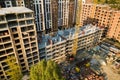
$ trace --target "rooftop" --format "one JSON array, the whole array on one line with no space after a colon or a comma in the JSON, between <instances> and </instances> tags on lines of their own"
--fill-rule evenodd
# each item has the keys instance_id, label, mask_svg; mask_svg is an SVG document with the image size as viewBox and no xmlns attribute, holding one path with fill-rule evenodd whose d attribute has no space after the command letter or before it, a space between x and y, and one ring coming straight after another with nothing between
<instances>
[{"instance_id":1,"label":"rooftop","mask_svg":"<svg viewBox=\"0 0 120 80\"><path fill-rule=\"evenodd\" d=\"M3 15L13 13L20 13L33 12L33 11L27 8L23 7L11 7L7 8L0 8L0 15Z\"/></svg>"},{"instance_id":2,"label":"rooftop","mask_svg":"<svg viewBox=\"0 0 120 80\"><path fill-rule=\"evenodd\" d=\"M107 11L112 12L112 11L120 13L120 10L115 10L117 9L112 8L107 4L98 4L95 6L100 7L105 11ZM92 3L88 3L90 4L83 4L86 5L93 6L95 4Z\"/></svg>"},{"instance_id":3,"label":"rooftop","mask_svg":"<svg viewBox=\"0 0 120 80\"><path fill-rule=\"evenodd\" d=\"M50 34L42 35L41 37L38 35L39 48L44 48L46 46L57 43L64 41L66 41L68 39L73 39L75 35L75 27L70 29L64 30L60 30L53 36L48 35ZM97 31L101 30L101 28L91 24L88 25L84 26L83 25L80 29L79 27L79 31L78 36L80 37L88 35L96 32Z\"/></svg>"}]
</instances>

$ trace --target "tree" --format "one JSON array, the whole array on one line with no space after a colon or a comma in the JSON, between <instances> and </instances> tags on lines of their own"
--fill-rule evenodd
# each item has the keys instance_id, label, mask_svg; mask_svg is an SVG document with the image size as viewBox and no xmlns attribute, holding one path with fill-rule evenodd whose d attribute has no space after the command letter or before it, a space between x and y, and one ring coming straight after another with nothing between
<instances>
[{"instance_id":1,"label":"tree","mask_svg":"<svg viewBox=\"0 0 120 80\"><path fill-rule=\"evenodd\" d=\"M58 65L54 62L50 60L48 61L42 60L42 61L35 65L31 67L30 72L30 79L33 80L64 80L62 77L60 69Z\"/></svg>"},{"instance_id":2,"label":"tree","mask_svg":"<svg viewBox=\"0 0 120 80\"><path fill-rule=\"evenodd\" d=\"M6 72L8 76L9 75L11 79L12 80L21 80L22 78L22 74L20 68L20 67L16 62L16 58L13 56L8 56L6 62L10 69L10 70Z\"/></svg>"}]
</instances>

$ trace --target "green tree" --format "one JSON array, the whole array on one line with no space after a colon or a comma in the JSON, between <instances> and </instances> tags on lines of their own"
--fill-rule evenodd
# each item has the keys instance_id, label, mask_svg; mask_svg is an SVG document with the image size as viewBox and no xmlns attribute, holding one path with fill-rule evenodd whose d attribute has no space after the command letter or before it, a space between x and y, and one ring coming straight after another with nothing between
<instances>
[{"instance_id":1,"label":"green tree","mask_svg":"<svg viewBox=\"0 0 120 80\"><path fill-rule=\"evenodd\" d=\"M16 58L13 56L8 56L6 60L7 65L9 66L10 70L6 72L7 74L8 75L9 75L11 80L21 80L22 78L22 74L20 68L20 67L16 62Z\"/></svg>"},{"instance_id":2,"label":"green tree","mask_svg":"<svg viewBox=\"0 0 120 80\"><path fill-rule=\"evenodd\" d=\"M35 65L31 67L30 72L30 79L33 80L64 80L62 77L60 69L58 65L54 62L50 60L51 61L47 61L43 60L42 61Z\"/></svg>"}]
</instances>

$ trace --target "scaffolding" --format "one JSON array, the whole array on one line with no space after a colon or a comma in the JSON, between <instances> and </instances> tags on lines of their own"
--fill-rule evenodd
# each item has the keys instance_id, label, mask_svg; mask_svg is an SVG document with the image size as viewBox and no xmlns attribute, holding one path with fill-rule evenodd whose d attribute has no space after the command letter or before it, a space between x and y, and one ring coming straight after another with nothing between
<instances>
[{"instance_id":1,"label":"scaffolding","mask_svg":"<svg viewBox=\"0 0 120 80\"><path fill-rule=\"evenodd\" d=\"M77 51L78 45L78 36L80 23L80 21L81 23L80 18L82 7L82 0L77 0L76 4L77 4L76 18L75 32L73 43L72 52L72 53L75 57Z\"/></svg>"}]
</instances>

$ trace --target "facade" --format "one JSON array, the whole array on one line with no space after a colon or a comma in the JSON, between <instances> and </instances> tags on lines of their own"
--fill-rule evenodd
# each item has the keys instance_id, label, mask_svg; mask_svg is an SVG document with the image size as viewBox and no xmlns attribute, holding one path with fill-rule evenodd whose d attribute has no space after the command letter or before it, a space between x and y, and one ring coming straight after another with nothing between
<instances>
[{"instance_id":1,"label":"facade","mask_svg":"<svg viewBox=\"0 0 120 80\"><path fill-rule=\"evenodd\" d=\"M119 41L120 43L120 11L116 11L111 14L113 14L111 18L110 25L108 32L108 35L106 35L110 38L113 38Z\"/></svg>"},{"instance_id":2,"label":"facade","mask_svg":"<svg viewBox=\"0 0 120 80\"><path fill-rule=\"evenodd\" d=\"M11 7L20 6L24 6L28 8L33 10L34 12L35 19L35 23L37 28L37 32L41 32L46 33L56 32L58 29L59 28L64 29L71 28L75 23L76 7L77 0L0 0L0 3L1 7Z\"/></svg>"},{"instance_id":3,"label":"facade","mask_svg":"<svg viewBox=\"0 0 120 80\"><path fill-rule=\"evenodd\" d=\"M33 11L28 9L24 7L12 7L8 8L1 8L0 11L0 76L2 80L8 80L10 77L5 73L9 70L9 66L6 64L5 60L6 60L8 56L13 55L11 56L15 56L17 65L20 65L21 69L23 73L29 71L30 67L30 66L35 64L39 61L38 46L37 40L36 37L37 36L36 31L36 27L35 27Z\"/></svg>"},{"instance_id":4,"label":"facade","mask_svg":"<svg viewBox=\"0 0 120 80\"><path fill-rule=\"evenodd\" d=\"M75 34L75 28L70 28L72 29L60 30L53 36L51 36L47 34L48 35L44 35L40 36L40 35L38 36L42 38L38 40L39 44L40 59L47 59L45 60L51 59L57 62L59 62L65 59L65 55L68 54L72 54L72 49L74 46L73 44L75 43L73 42L75 37L74 38ZM103 32L103 28L98 27L94 25L90 25L92 24L84 26L80 28L79 27L78 40L78 44L77 42L78 47L77 50L90 48L91 47L92 49L92 45L93 46L101 41Z\"/></svg>"},{"instance_id":5,"label":"facade","mask_svg":"<svg viewBox=\"0 0 120 80\"><path fill-rule=\"evenodd\" d=\"M29 9L34 8L32 10L34 11L35 21L36 27L38 32L44 32L45 31L45 27L44 14L44 10L43 6L44 8L43 3L44 0L29 0L29 2L34 2L29 4L34 6L28 7ZM26 4L25 3L25 5L26 5Z\"/></svg>"},{"instance_id":6,"label":"facade","mask_svg":"<svg viewBox=\"0 0 120 80\"><path fill-rule=\"evenodd\" d=\"M37 29L38 33L40 31L44 31L45 29L44 16L43 2L43 0L24 0L26 1L22 0L0 0L0 3L1 7L5 8L6 7L14 7L23 6L28 8L34 11L35 22Z\"/></svg>"},{"instance_id":7,"label":"facade","mask_svg":"<svg viewBox=\"0 0 120 80\"><path fill-rule=\"evenodd\" d=\"M120 21L119 23L120 15L120 11L117 11L112 9L107 5L101 5L87 4L83 4L82 9L81 22L81 26L95 22L96 23L100 26L108 27L108 30L107 37L112 38L114 38L118 40L119 41L120 41L119 34L120 28L119 30L120 24L119 26Z\"/></svg>"},{"instance_id":8,"label":"facade","mask_svg":"<svg viewBox=\"0 0 120 80\"><path fill-rule=\"evenodd\" d=\"M11 7L22 6L26 6L24 4L24 0L0 0L0 6L4 8L7 7Z\"/></svg>"},{"instance_id":9,"label":"facade","mask_svg":"<svg viewBox=\"0 0 120 80\"><path fill-rule=\"evenodd\" d=\"M76 16L75 12L76 14L75 9L76 11L75 1L74 0L70 0L69 5L69 10L68 23L68 28L72 28L74 26L75 22L75 14Z\"/></svg>"},{"instance_id":10,"label":"facade","mask_svg":"<svg viewBox=\"0 0 120 80\"><path fill-rule=\"evenodd\" d=\"M46 33L55 32L59 29L57 28L66 29L71 27L69 26L72 26L75 22L75 14L76 16L75 11L76 6L75 3L76 5L75 1L77 0L44 0L44 7L45 21Z\"/></svg>"}]
</instances>

